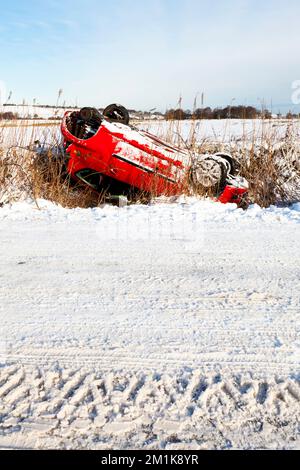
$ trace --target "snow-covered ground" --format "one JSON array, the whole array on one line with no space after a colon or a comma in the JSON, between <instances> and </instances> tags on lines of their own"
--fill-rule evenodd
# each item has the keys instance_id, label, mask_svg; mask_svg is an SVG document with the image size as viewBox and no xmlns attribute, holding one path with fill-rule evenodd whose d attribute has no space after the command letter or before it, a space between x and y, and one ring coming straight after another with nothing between
<instances>
[{"instance_id":1,"label":"snow-covered ground","mask_svg":"<svg viewBox=\"0 0 300 470\"><path fill-rule=\"evenodd\" d=\"M0 318L1 322L0 383L0 447L5 448L197 448L300 448L300 203L287 208L260 209L257 205L244 212L233 205L224 206L210 201L182 200L172 203L161 202L148 206L110 207L91 209L63 209L44 201L38 201L40 210L32 203L25 202L0 208Z\"/></svg>"},{"instance_id":2,"label":"snow-covered ground","mask_svg":"<svg viewBox=\"0 0 300 470\"><path fill-rule=\"evenodd\" d=\"M257 139L263 134L275 134L280 137L284 136L288 126L291 125L297 130L298 136L300 136L300 120L273 119L269 120L253 119L242 120L238 119L216 120L204 120L192 121L188 120L179 122L175 121L166 121L162 119L157 120L153 119L147 121L137 122L141 119L139 115L132 115L131 118L132 123L143 129L146 129L163 138L171 132L179 133L182 138L186 139L191 136L191 129L196 135L197 140L200 141L207 139L219 142L227 142L233 139L250 140L254 138ZM25 120L29 118L38 120L61 119L66 111L65 107L47 107L28 105L19 105L17 106L7 105L5 106L0 106L0 112L9 112L16 113ZM26 124L30 124L29 120Z\"/></svg>"},{"instance_id":3,"label":"snow-covered ground","mask_svg":"<svg viewBox=\"0 0 300 470\"><path fill-rule=\"evenodd\" d=\"M170 137L182 146L184 140L195 140L200 143L207 142L205 141L220 143L220 144L233 142L247 142L259 144L261 142L273 142L280 140L286 136L288 130L292 130L295 138L299 140L300 136L300 120L270 119L272 120L250 119L246 120L236 119L230 119L226 120L169 121L151 122L138 124L139 128L147 130L162 138L166 136Z\"/></svg>"},{"instance_id":4,"label":"snow-covered ground","mask_svg":"<svg viewBox=\"0 0 300 470\"><path fill-rule=\"evenodd\" d=\"M62 140L61 139L60 126L56 123L43 122L37 121L27 121L19 120L21 121L7 122L0 122L0 148L6 149L14 146L21 147L25 147L33 145L35 141L39 141L43 144L50 144L54 145Z\"/></svg>"},{"instance_id":5,"label":"snow-covered ground","mask_svg":"<svg viewBox=\"0 0 300 470\"><path fill-rule=\"evenodd\" d=\"M208 142L213 142L223 145L231 142L235 145L239 142L257 143L269 141L274 144L275 142L283 139L286 135L289 129L292 130L294 138L298 141L300 140L300 120L281 120L275 119L266 121L260 120L244 120L233 119L229 120L210 120L188 121L145 121L140 123L134 120L131 123L138 128L151 132L164 140L166 139L172 141L180 146L185 146L185 142L195 141L199 143ZM42 121L38 120L32 121L21 120L12 122L0 122L0 145L27 145L35 140L39 140L43 143L47 143L59 140L61 136L59 123L52 121Z\"/></svg>"},{"instance_id":6,"label":"snow-covered ground","mask_svg":"<svg viewBox=\"0 0 300 470\"><path fill-rule=\"evenodd\" d=\"M0 106L0 112L4 113L9 112L16 114L21 118L27 119L31 119L35 118L40 119L61 119L63 116L66 110L64 107L53 107L49 106L47 107L43 106L31 105L7 105L3 106Z\"/></svg>"}]
</instances>

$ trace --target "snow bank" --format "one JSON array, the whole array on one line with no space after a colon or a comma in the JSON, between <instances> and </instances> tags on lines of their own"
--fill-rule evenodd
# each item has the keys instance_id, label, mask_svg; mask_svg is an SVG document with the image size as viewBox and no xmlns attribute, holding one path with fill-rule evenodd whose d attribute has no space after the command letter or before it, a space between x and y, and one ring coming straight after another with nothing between
<instances>
[{"instance_id":1,"label":"snow bank","mask_svg":"<svg viewBox=\"0 0 300 470\"><path fill-rule=\"evenodd\" d=\"M80 208L71 209L62 207L49 201L39 199L35 201L29 199L11 204L6 204L0 211L0 220L12 220L23 221L38 220L52 222L66 222L71 221L79 224L103 222L113 227L117 220L121 223L129 220L134 227L140 219L142 225L148 221L159 226L163 221L167 222L174 221L172 228L180 226L180 221L194 217L195 230L198 222L212 223L215 221L219 223L240 224L249 223L253 224L266 223L284 223L289 222L300 223L300 202L284 207L272 206L268 208L262 208L255 204L250 206L246 211L238 208L236 204L223 204L207 199L180 196L174 199L158 198L148 205L132 205L121 208L109 205L105 205L101 207L84 209Z\"/></svg>"}]
</instances>

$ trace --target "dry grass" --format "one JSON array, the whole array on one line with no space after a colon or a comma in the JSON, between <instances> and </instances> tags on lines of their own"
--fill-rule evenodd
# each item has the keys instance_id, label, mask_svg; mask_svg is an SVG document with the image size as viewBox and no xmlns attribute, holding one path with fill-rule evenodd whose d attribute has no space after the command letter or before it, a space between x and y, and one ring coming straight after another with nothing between
<instances>
[{"instance_id":1,"label":"dry grass","mask_svg":"<svg viewBox=\"0 0 300 470\"><path fill-rule=\"evenodd\" d=\"M56 149L49 149L45 152L38 154L34 151L29 149L17 147L10 147L0 159L0 199L2 203L15 201L21 198L28 197L33 198L36 202L40 199L46 199L54 202L64 207L74 208L77 207L97 207L103 200L103 194L99 194L83 184L72 182L66 172L63 160Z\"/></svg>"},{"instance_id":2,"label":"dry grass","mask_svg":"<svg viewBox=\"0 0 300 470\"><path fill-rule=\"evenodd\" d=\"M72 182L66 173L64 156L57 128L46 128L46 133L40 131L43 126L35 125L23 121L19 126L14 126L13 132L0 122L0 201L2 205L8 202L12 202L29 197L37 201L43 198L54 202L64 207L91 207L98 206L103 200L104 194L99 194L82 184ZM39 139L50 144L36 144Z\"/></svg>"},{"instance_id":3,"label":"dry grass","mask_svg":"<svg viewBox=\"0 0 300 470\"><path fill-rule=\"evenodd\" d=\"M258 147L253 145L249 152L242 148L237 155L241 163L241 172L250 184L249 194L252 201L258 204L262 207L268 207L273 204L288 204L300 200L300 183L299 154L297 150L297 145L286 142L283 142L280 146L271 144Z\"/></svg>"},{"instance_id":4,"label":"dry grass","mask_svg":"<svg viewBox=\"0 0 300 470\"><path fill-rule=\"evenodd\" d=\"M37 201L41 198L47 199L66 207L94 207L102 203L105 197L105 193L99 194L84 185L71 182L65 170L63 154L60 144L60 133L56 126L43 127L38 125L28 127L29 123L21 121L18 126L9 129L5 123L0 122L0 204L15 201L25 197L30 197ZM214 143L206 139L199 142L198 138L199 132L199 121L191 121L188 138L182 139L182 121L169 121L166 127L166 123L157 128L157 134L165 140L179 147L187 149L192 156L198 153L212 153L218 151L226 151L236 157L240 163L240 173L250 182L250 201L264 207L278 203L290 203L300 199L300 166L299 161L300 147L292 125L287 128L287 132L284 138L278 135L276 129L271 131L272 126L262 126L261 134L249 141L249 137L246 133L228 144L223 138L223 142ZM143 194L135 195L132 200L142 202L149 202L149 195ZM48 141L49 145L44 145L37 153L34 144L38 139L42 142ZM191 194L192 188L187 183L185 192ZM224 121L224 136L229 123Z\"/></svg>"}]
</instances>

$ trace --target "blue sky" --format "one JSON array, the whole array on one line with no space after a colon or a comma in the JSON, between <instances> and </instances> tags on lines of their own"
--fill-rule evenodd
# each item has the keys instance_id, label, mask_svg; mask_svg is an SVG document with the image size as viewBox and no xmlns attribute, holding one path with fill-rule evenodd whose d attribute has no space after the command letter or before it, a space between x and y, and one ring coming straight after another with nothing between
<instances>
[{"instance_id":1,"label":"blue sky","mask_svg":"<svg viewBox=\"0 0 300 470\"><path fill-rule=\"evenodd\" d=\"M300 43L300 0L281 1L277 0L142 0L138 1L130 0L23 0L0 0L0 78L13 93L12 101L20 102L24 99L30 103L35 98L41 103L55 103L58 90L63 89L63 99L69 104L103 106L111 102L120 102L131 108L144 109L156 108L162 110L176 105L180 94L183 98L183 107L191 108L197 94L205 93L205 104L215 106L229 104L234 98L236 103L260 105L260 100L264 100L268 106L273 102L274 110L292 108L291 95L292 82L300 79L299 47Z\"/></svg>"}]
</instances>

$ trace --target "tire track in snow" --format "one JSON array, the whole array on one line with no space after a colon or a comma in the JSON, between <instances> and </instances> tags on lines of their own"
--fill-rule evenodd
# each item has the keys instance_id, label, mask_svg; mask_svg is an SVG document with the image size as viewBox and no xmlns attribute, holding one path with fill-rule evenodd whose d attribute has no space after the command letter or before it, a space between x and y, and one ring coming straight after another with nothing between
<instances>
[{"instance_id":1,"label":"tire track in snow","mask_svg":"<svg viewBox=\"0 0 300 470\"><path fill-rule=\"evenodd\" d=\"M298 423L300 406L300 379L275 377L264 380L245 374L233 375L197 370L191 372L183 371L174 375L152 373L152 375L140 373L83 372L78 370L64 369L64 377L51 369L20 366L13 376L9 367L1 367L1 376L11 377L0 389L1 402L0 423L0 447L5 445L9 436L24 443L31 439L36 439L36 448L51 442L55 448L64 438L75 447L82 447L82 436L87 436L86 447L97 448L97 442L109 442L109 446L124 444L130 446L167 448L174 440L185 446L191 441L203 446L209 445L210 431L203 439L203 429L210 429L214 422L214 441L218 442L223 434L233 447L260 447L260 434L255 426L249 429L249 423L255 423L263 429L265 425L268 429L266 447L269 441L277 442L278 447L282 446L281 440L284 436L286 446L293 446L300 438ZM38 373L44 393L37 393L34 387L26 388L26 384L35 382ZM223 438L224 449L226 444Z\"/></svg>"}]
</instances>

